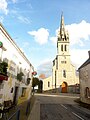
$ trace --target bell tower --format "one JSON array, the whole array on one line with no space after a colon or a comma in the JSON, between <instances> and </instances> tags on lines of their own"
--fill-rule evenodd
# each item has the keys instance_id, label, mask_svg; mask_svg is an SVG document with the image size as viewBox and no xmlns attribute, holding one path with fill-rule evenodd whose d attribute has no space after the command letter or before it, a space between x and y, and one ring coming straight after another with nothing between
<instances>
[{"instance_id":1,"label":"bell tower","mask_svg":"<svg viewBox=\"0 0 90 120\"><path fill-rule=\"evenodd\" d=\"M67 86L72 85L76 85L74 84L78 83L79 79L76 75L76 71L74 66L71 62L70 58L69 47L70 42L69 41L69 35L67 30L66 32L64 21L63 13L62 12L61 19L60 28L58 32L57 39L57 54L54 60L53 61L52 77L52 89L57 91L58 90L60 92L69 92L69 87ZM57 88L59 89L56 89ZM70 89L71 91L71 88ZM72 89L73 91L73 88Z\"/></svg>"},{"instance_id":2,"label":"bell tower","mask_svg":"<svg viewBox=\"0 0 90 120\"><path fill-rule=\"evenodd\" d=\"M69 36L68 31L65 31L64 19L63 14L62 12L61 18L60 31L58 32L57 41L57 55L70 55L69 52Z\"/></svg>"}]
</instances>

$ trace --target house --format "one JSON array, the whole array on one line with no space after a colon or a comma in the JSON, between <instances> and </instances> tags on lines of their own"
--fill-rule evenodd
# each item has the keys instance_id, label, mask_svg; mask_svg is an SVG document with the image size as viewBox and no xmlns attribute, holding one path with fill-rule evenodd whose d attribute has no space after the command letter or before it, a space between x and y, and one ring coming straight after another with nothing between
<instances>
[{"instance_id":1,"label":"house","mask_svg":"<svg viewBox=\"0 0 90 120\"><path fill-rule=\"evenodd\" d=\"M44 79L43 80L43 91L47 91L50 90L48 91L52 90L52 76L49 77Z\"/></svg>"},{"instance_id":2,"label":"house","mask_svg":"<svg viewBox=\"0 0 90 120\"><path fill-rule=\"evenodd\" d=\"M19 104L24 101L29 99L31 97L32 81L32 77L33 77L32 73L34 70L34 68L31 63L27 58L23 52L21 50L10 36L1 23L0 24L0 68L1 68L2 63L3 64L7 64L7 70L5 75L4 73L5 69L2 70L0 69L0 105L3 105L4 101L8 101L11 100L13 104Z\"/></svg>"},{"instance_id":3,"label":"house","mask_svg":"<svg viewBox=\"0 0 90 120\"><path fill-rule=\"evenodd\" d=\"M57 54L54 60L53 61L52 76L51 78L48 78L48 80L46 79L43 80L43 86L44 90L43 88L44 92L45 90L51 88L49 89L55 90L59 92L74 92L78 91L79 93L79 76L77 76L76 72L77 72L74 65L72 63L70 59L69 47L70 43L69 38L69 34L67 30L65 29L64 18L63 13L61 16L61 21L60 28L58 32L57 39ZM48 83L50 83L50 86L52 86L52 87L48 87L48 85L47 87Z\"/></svg>"},{"instance_id":4,"label":"house","mask_svg":"<svg viewBox=\"0 0 90 120\"><path fill-rule=\"evenodd\" d=\"M89 58L80 66L78 70L79 70L79 74L80 84L80 99L82 102L90 104L90 51L88 51L89 55Z\"/></svg>"}]
</instances>

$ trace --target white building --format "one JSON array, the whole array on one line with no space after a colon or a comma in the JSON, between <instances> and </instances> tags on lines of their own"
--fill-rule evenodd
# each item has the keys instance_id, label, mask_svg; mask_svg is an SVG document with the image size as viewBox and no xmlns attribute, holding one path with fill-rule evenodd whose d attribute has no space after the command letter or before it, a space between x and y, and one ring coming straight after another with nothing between
<instances>
[{"instance_id":1,"label":"white building","mask_svg":"<svg viewBox=\"0 0 90 120\"><path fill-rule=\"evenodd\" d=\"M49 77L44 79L43 80L43 91L52 90L52 76Z\"/></svg>"},{"instance_id":2,"label":"white building","mask_svg":"<svg viewBox=\"0 0 90 120\"><path fill-rule=\"evenodd\" d=\"M80 100L83 102L90 104L90 51L88 52L89 54L89 56L88 60L87 60L80 66L79 71L80 87Z\"/></svg>"},{"instance_id":3,"label":"white building","mask_svg":"<svg viewBox=\"0 0 90 120\"><path fill-rule=\"evenodd\" d=\"M3 45L0 49L0 62L5 61L8 65L6 80L5 79L5 75L2 75L1 70L0 73L0 104L3 104L4 102L5 101L12 100L13 103L18 103L18 104L30 98L31 94L32 82L32 73L34 70L34 68L30 62L26 57L25 55L16 44L10 36L0 22L0 43L4 44ZM20 82L19 77L17 81L17 76L19 76L20 78L20 76L23 72L22 79ZM7 78L8 75L8 80Z\"/></svg>"},{"instance_id":4,"label":"white building","mask_svg":"<svg viewBox=\"0 0 90 120\"><path fill-rule=\"evenodd\" d=\"M79 87L77 88L78 83L79 85L79 78L76 74L76 70L74 65L72 65L72 63L70 59L69 47L70 43L69 38L69 34L67 30L66 31L64 23L64 19L63 15L61 15L61 19L60 30L58 31L57 40L57 53L56 57L53 61L52 75L53 76L48 79L49 80L45 79L43 81L43 88L44 92L47 88L47 90L51 89L50 90L52 89L55 90L55 89L57 90L58 88L59 92L74 92L79 91ZM49 82L50 84L49 86L51 87L46 86L48 85Z\"/></svg>"}]
</instances>

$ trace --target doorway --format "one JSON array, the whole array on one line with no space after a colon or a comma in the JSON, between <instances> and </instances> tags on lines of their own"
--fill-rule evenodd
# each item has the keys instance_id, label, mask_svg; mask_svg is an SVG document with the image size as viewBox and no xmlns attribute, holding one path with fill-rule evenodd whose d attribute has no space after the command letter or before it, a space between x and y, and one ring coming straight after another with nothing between
<instances>
[{"instance_id":1,"label":"doorway","mask_svg":"<svg viewBox=\"0 0 90 120\"><path fill-rule=\"evenodd\" d=\"M67 85L68 87L67 82L63 82L61 86L61 92L63 93L67 93Z\"/></svg>"},{"instance_id":2,"label":"doorway","mask_svg":"<svg viewBox=\"0 0 90 120\"><path fill-rule=\"evenodd\" d=\"M18 92L18 87L15 87L14 95L13 100L13 104L17 104L17 100Z\"/></svg>"}]
</instances>

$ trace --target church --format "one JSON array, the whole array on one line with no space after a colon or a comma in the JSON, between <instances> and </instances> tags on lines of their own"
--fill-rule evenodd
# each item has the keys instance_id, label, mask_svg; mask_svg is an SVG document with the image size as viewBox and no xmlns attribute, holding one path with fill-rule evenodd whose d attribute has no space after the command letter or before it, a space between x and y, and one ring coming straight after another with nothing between
<instances>
[{"instance_id":1,"label":"church","mask_svg":"<svg viewBox=\"0 0 90 120\"><path fill-rule=\"evenodd\" d=\"M75 66L71 63L69 49L70 42L69 39L69 35L68 31L65 30L64 17L62 13L61 18L60 29L59 29L57 37L57 53L56 57L53 61L52 74L53 75L43 80L43 91L48 91L46 90L54 92L56 91L65 93L70 92L74 92L79 91L79 77L77 76Z\"/></svg>"}]
</instances>

